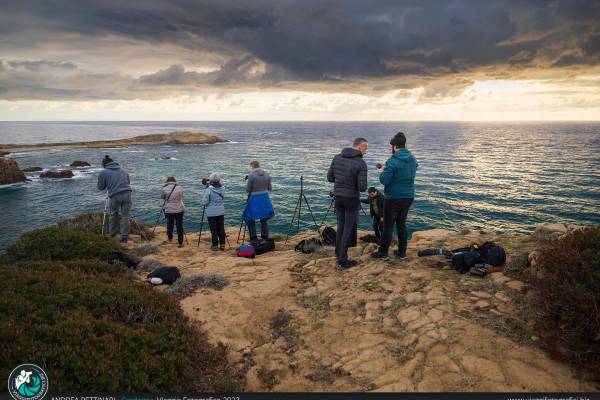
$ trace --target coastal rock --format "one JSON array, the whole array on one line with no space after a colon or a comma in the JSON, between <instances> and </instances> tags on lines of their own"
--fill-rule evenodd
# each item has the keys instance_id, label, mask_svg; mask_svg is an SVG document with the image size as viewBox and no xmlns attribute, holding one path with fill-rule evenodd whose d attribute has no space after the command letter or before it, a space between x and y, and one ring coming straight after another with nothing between
<instances>
[{"instance_id":1,"label":"coastal rock","mask_svg":"<svg viewBox=\"0 0 600 400\"><path fill-rule=\"evenodd\" d=\"M11 159L0 158L0 185L10 184L25 181L27 180L23 172L19 169L16 161Z\"/></svg>"},{"instance_id":2,"label":"coastal rock","mask_svg":"<svg viewBox=\"0 0 600 400\"><path fill-rule=\"evenodd\" d=\"M78 160L74 160L70 165L72 167L88 167L92 165L86 161Z\"/></svg>"},{"instance_id":3,"label":"coastal rock","mask_svg":"<svg viewBox=\"0 0 600 400\"><path fill-rule=\"evenodd\" d=\"M36 172L43 171L43 168L38 166L32 166L23 169L21 170L25 173Z\"/></svg>"},{"instance_id":4,"label":"coastal rock","mask_svg":"<svg viewBox=\"0 0 600 400\"><path fill-rule=\"evenodd\" d=\"M62 170L60 171L48 171L40 174L40 177L43 178L59 179L68 178L72 178L74 175L72 171L70 170Z\"/></svg>"}]
</instances>

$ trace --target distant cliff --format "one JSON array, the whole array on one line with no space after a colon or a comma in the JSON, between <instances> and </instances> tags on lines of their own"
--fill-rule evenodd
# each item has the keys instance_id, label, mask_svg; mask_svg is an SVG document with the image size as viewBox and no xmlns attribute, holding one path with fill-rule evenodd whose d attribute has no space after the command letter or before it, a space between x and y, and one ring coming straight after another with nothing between
<instances>
[{"instance_id":1,"label":"distant cliff","mask_svg":"<svg viewBox=\"0 0 600 400\"><path fill-rule=\"evenodd\" d=\"M225 142L229 141L212 135L184 131L182 132L173 132L165 134L154 134L138 136L130 138L104 141L77 142L55 143L27 144L12 144L0 145L0 153L7 153L19 151L30 151L49 148L90 148L121 147L135 145L162 145L185 144L211 144Z\"/></svg>"}]
</instances>

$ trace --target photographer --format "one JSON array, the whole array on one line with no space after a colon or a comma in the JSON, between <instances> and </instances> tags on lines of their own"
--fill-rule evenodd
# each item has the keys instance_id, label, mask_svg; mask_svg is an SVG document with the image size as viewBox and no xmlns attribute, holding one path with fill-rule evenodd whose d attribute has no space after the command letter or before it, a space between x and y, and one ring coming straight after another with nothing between
<instances>
[{"instance_id":1,"label":"photographer","mask_svg":"<svg viewBox=\"0 0 600 400\"><path fill-rule=\"evenodd\" d=\"M221 184L221 180L218 173L212 173L209 177L208 182L203 179L203 183L208 185L203 194L203 197L201 202L206 208L206 213L211 233L211 237L212 243L211 250L216 251L217 249L217 245L219 245L220 250L225 250L226 235L224 225L224 215L225 211L224 204L224 188Z\"/></svg>"},{"instance_id":2,"label":"photographer","mask_svg":"<svg viewBox=\"0 0 600 400\"><path fill-rule=\"evenodd\" d=\"M175 177L171 176L167 178L166 182L161 191L161 199L165 199L164 211L167 222L167 240L164 244L172 243L174 223L177 228L178 248L184 248L184 240L183 217L185 209L183 201L183 190L176 182Z\"/></svg>"},{"instance_id":3,"label":"photographer","mask_svg":"<svg viewBox=\"0 0 600 400\"><path fill-rule=\"evenodd\" d=\"M268 224L268 219L272 218L274 214L273 207L269 195L272 188L270 175L265 170L261 169L258 161L250 162L251 172L247 177L246 190L249 195L247 205L243 217L244 221L248 227L251 241L257 241L256 220L260 218L261 228L261 238L266 241L269 235Z\"/></svg>"},{"instance_id":4,"label":"photographer","mask_svg":"<svg viewBox=\"0 0 600 400\"><path fill-rule=\"evenodd\" d=\"M392 156L387 161L384 168L378 168L380 182L384 185L385 200L384 205L384 231L382 243L378 251L370 255L374 258L385 260L389 260L388 252L392 239L392 231L395 224L398 232L398 250L395 257L401 260L406 258L407 238L406 219L415 195L414 182L418 165L417 161L411 152L405 148L406 138L404 133L399 132L390 140Z\"/></svg>"},{"instance_id":5,"label":"photographer","mask_svg":"<svg viewBox=\"0 0 600 400\"><path fill-rule=\"evenodd\" d=\"M368 190L369 197L366 199L360 201L365 204L369 204L370 210L370 215L373 220L372 224L375 235L378 240L382 240L383 230L383 223L384 219L383 215L384 205L384 198L383 194L378 191L375 187L370 187Z\"/></svg>"},{"instance_id":6,"label":"photographer","mask_svg":"<svg viewBox=\"0 0 600 400\"><path fill-rule=\"evenodd\" d=\"M367 190L367 165L362 158L368 149L368 141L362 137L354 140L352 148L344 148L341 153L334 157L328 171L327 176L328 181L334 183L335 206L337 221L336 250L337 263L342 268L349 268L358 264L355 260L348 260L347 252L358 220L358 214L360 206L360 193Z\"/></svg>"},{"instance_id":7,"label":"photographer","mask_svg":"<svg viewBox=\"0 0 600 400\"><path fill-rule=\"evenodd\" d=\"M110 212L109 217L109 231L111 238L117 235L117 226L116 221L121 211L120 231L121 237L120 239L122 243L127 243L128 239L130 211L132 206L131 195L132 191L129 174L117 163L112 160L107 154L102 160L102 165L103 169L98 176L97 188L102 191L106 190L109 201Z\"/></svg>"}]
</instances>

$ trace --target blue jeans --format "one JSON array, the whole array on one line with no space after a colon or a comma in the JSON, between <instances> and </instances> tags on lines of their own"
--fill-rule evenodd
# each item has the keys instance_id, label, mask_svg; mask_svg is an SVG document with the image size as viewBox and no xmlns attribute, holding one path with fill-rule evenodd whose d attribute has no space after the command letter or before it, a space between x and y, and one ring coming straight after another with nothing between
<instances>
[{"instance_id":1,"label":"blue jeans","mask_svg":"<svg viewBox=\"0 0 600 400\"><path fill-rule=\"evenodd\" d=\"M115 236L117 233L117 219L119 216L119 212L121 213L120 224L120 230L121 238L125 238L128 237L130 212L132 204L130 190L113 195L109 200L110 213L109 224L109 232L111 236Z\"/></svg>"}]
</instances>

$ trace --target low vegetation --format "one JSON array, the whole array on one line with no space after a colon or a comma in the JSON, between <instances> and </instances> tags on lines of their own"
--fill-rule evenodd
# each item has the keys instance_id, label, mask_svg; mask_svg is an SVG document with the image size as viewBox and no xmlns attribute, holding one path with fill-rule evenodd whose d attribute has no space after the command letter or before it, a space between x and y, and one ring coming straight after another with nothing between
<instances>
[{"instance_id":1,"label":"low vegetation","mask_svg":"<svg viewBox=\"0 0 600 400\"><path fill-rule=\"evenodd\" d=\"M581 368L592 372L600 380L600 314L598 310L600 303L600 226L571 231L562 238L552 240L537 257L535 268L536 272L532 274L531 282L539 297L537 305L541 312L536 325L540 337L555 356L569 361Z\"/></svg>"},{"instance_id":2,"label":"low vegetation","mask_svg":"<svg viewBox=\"0 0 600 400\"><path fill-rule=\"evenodd\" d=\"M111 239L75 226L70 222L27 233L17 240L0 262L0 375L7 376L13 368L25 360L40 365L48 374L54 391L85 391L162 392L239 390L244 386L241 378L227 362L227 349L222 345L213 346L207 340L206 334L186 318L174 296L156 291L134 279L129 270L121 264L107 264L104 260L107 253L119 247ZM0 391L6 391L6 381L0 381Z\"/></svg>"}]
</instances>

